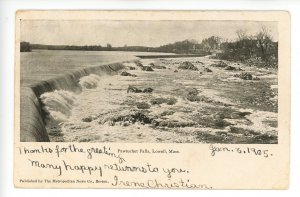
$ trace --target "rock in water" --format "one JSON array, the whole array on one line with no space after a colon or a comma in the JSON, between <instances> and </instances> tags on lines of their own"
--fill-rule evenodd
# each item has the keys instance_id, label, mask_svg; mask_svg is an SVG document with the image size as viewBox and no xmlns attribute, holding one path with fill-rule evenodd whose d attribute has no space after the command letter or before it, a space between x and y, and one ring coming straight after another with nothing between
<instances>
[{"instance_id":1,"label":"rock in water","mask_svg":"<svg viewBox=\"0 0 300 197\"><path fill-rule=\"evenodd\" d=\"M151 124L151 123L153 119L148 117L148 116L144 114L141 112L136 112L136 113L131 115L131 117L132 117L134 121L132 122L140 122L146 124Z\"/></svg>"},{"instance_id":2,"label":"rock in water","mask_svg":"<svg viewBox=\"0 0 300 197\"><path fill-rule=\"evenodd\" d=\"M131 92L136 93L149 93L153 92L154 89L152 88L146 88L143 90L133 86L129 85L128 90L127 88L127 93Z\"/></svg>"},{"instance_id":3,"label":"rock in water","mask_svg":"<svg viewBox=\"0 0 300 197\"><path fill-rule=\"evenodd\" d=\"M211 66L216 67L224 68L228 66L225 62L221 61L218 62L214 64L209 65Z\"/></svg>"},{"instance_id":4,"label":"rock in water","mask_svg":"<svg viewBox=\"0 0 300 197\"><path fill-rule=\"evenodd\" d=\"M237 74L233 76L236 77L240 78L244 80L252 80L253 78L253 77L250 73L244 72L246 73Z\"/></svg>"},{"instance_id":5,"label":"rock in water","mask_svg":"<svg viewBox=\"0 0 300 197\"><path fill-rule=\"evenodd\" d=\"M137 88L133 86L129 86L127 90L127 93L131 92L134 93L141 93L142 91L142 90Z\"/></svg>"},{"instance_id":6,"label":"rock in water","mask_svg":"<svg viewBox=\"0 0 300 197\"><path fill-rule=\"evenodd\" d=\"M227 70L238 70L234 67L232 66L228 66L224 69Z\"/></svg>"},{"instance_id":7,"label":"rock in water","mask_svg":"<svg viewBox=\"0 0 300 197\"><path fill-rule=\"evenodd\" d=\"M136 77L136 75L134 74L129 73L125 71L124 71L119 75L124 76L129 76Z\"/></svg>"},{"instance_id":8,"label":"rock in water","mask_svg":"<svg viewBox=\"0 0 300 197\"><path fill-rule=\"evenodd\" d=\"M155 71L149 66L145 66L141 69L144 71Z\"/></svg>"},{"instance_id":9,"label":"rock in water","mask_svg":"<svg viewBox=\"0 0 300 197\"><path fill-rule=\"evenodd\" d=\"M131 70L136 70L136 68L132 66L128 66L128 69Z\"/></svg>"},{"instance_id":10,"label":"rock in water","mask_svg":"<svg viewBox=\"0 0 300 197\"><path fill-rule=\"evenodd\" d=\"M169 110L167 111L165 111L161 113L161 116L165 116L172 115L176 112L175 111Z\"/></svg>"},{"instance_id":11,"label":"rock in water","mask_svg":"<svg viewBox=\"0 0 300 197\"><path fill-rule=\"evenodd\" d=\"M156 69L166 69L166 67L165 66L157 65L153 63L151 63L149 64L151 68Z\"/></svg>"},{"instance_id":12,"label":"rock in water","mask_svg":"<svg viewBox=\"0 0 300 197\"><path fill-rule=\"evenodd\" d=\"M199 64L204 65L204 63L200 61L196 61L195 63Z\"/></svg>"},{"instance_id":13,"label":"rock in water","mask_svg":"<svg viewBox=\"0 0 300 197\"><path fill-rule=\"evenodd\" d=\"M144 67L142 63L138 61L134 63L137 64L135 65L141 68L143 68Z\"/></svg>"},{"instance_id":14,"label":"rock in water","mask_svg":"<svg viewBox=\"0 0 300 197\"><path fill-rule=\"evenodd\" d=\"M195 88L188 88L187 91L187 100L192 101L190 102L200 101L200 98L198 97L199 91Z\"/></svg>"},{"instance_id":15,"label":"rock in water","mask_svg":"<svg viewBox=\"0 0 300 197\"><path fill-rule=\"evenodd\" d=\"M148 103L144 102L137 102L136 105L138 109L149 109L150 107L150 105Z\"/></svg>"},{"instance_id":16,"label":"rock in water","mask_svg":"<svg viewBox=\"0 0 300 197\"><path fill-rule=\"evenodd\" d=\"M204 71L208 72L212 72L212 70L208 68L204 68Z\"/></svg>"},{"instance_id":17,"label":"rock in water","mask_svg":"<svg viewBox=\"0 0 300 197\"><path fill-rule=\"evenodd\" d=\"M252 80L256 80L257 81L261 79L255 76L254 75Z\"/></svg>"},{"instance_id":18,"label":"rock in water","mask_svg":"<svg viewBox=\"0 0 300 197\"><path fill-rule=\"evenodd\" d=\"M89 116L89 117L82 118L82 122L92 122L93 119L91 119L93 118Z\"/></svg>"},{"instance_id":19,"label":"rock in water","mask_svg":"<svg viewBox=\"0 0 300 197\"><path fill-rule=\"evenodd\" d=\"M178 68L178 69L191 70L198 71L198 68L194 66L191 62L187 61L183 62Z\"/></svg>"},{"instance_id":20,"label":"rock in water","mask_svg":"<svg viewBox=\"0 0 300 197\"><path fill-rule=\"evenodd\" d=\"M189 88L187 89L188 95L198 95L199 93L199 91L195 88Z\"/></svg>"},{"instance_id":21,"label":"rock in water","mask_svg":"<svg viewBox=\"0 0 300 197\"><path fill-rule=\"evenodd\" d=\"M142 91L145 93L149 93L153 92L154 89L150 88L147 88Z\"/></svg>"},{"instance_id":22,"label":"rock in water","mask_svg":"<svg viewBox=\"0 0 300 197\"><path fill-rule=\"evenodd\" d=\"M152 99L151 99L150 103L153 105L159 105L165 103L168 105L174 105L177 101L177 99L175 98L154 98Z\"/></svg>"}]
</instances>

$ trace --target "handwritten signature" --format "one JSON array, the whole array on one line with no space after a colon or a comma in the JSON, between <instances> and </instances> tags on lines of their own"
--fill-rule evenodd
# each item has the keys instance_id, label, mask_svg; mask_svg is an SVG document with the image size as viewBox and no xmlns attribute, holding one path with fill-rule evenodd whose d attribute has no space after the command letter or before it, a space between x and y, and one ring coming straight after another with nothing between
<instances>
[{"instance_id":1,"label":"handwritten signature","mask_svg":"<svg viewBox=\"0 0 300 197\"><path fill-rule=\"evenodd\" d=\"M133 188L131 187L144 188L165 188L174 189L178 188L178 189L182 188L189 189L212 189L212 187L205 184L195 184L190 182L190 180L183 180L181 177L179 180L173 181L170 179L169 178L167 182L163 182L156 180L158 179L149 179L145 181L135 181L121 180L116 174L111 185L115 187L121 186L128 187Z\"/></svg>"}]
</instances>

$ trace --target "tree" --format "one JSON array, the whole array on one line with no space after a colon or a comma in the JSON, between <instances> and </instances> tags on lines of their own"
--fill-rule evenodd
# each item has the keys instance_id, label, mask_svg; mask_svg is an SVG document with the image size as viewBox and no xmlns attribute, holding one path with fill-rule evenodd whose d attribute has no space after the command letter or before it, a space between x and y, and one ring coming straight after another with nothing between
<instances>
[{"instance_id":1,"label":"tree","mask_svg":"<svg viewBox=\"0 0 300 197\"><path fill-rule=\"evenodd\" d=\"M20 52L31 52L32 50L31 46L29 42L21 42L20 45Z\"/></svg>"},{"instance_id":2,"label":"tree","mask_svg":"<svg viewBox=\"0 0 300 197\"><path fill-rule=\"evenodd\" d=\"M186 40L176 42L171 44L163 45L157 48L157 51L166 52L184 53L188 54L191 53L195 53L195 51L201 48L201 45L195 40L190 40L186 39Z\"/></svg>"},{"instance_id":3,"label":"tree","mask_svg":"<svg viewBox=\"0 0 300 197\"><path fill-rule=\"evenodd\" d=\"M247 59L253 57L254 53L255 54L257 46L256 45L256 40L253 36L249 36L246 30L244 29L240 29L236 31L237 36L236 47L236 52L240 59Z\"/></svg>"},{"instance_id":4,"label":"tree","mask_svg":"<svg viewBox=\"0 0 300 197\"><path fill-rule=\"evenodd\" d=\"M269 50L272 44L273 43L270 28L269 30L266 26L262 26L260 30L257 34L256 36L257 42L257 44L260 49L261 54L261 58L266 61L267 59L268 61Z\"/></svg>"},{"instance_id":5,"label":"tree","mask_svg":"<svg viewBox=\"0 0 300 197\"><path fill-rule=\"evenodd\" d=\"M221 38L216 36L211 36L211 37L204 39L203 38L201 45L202 43L203 48L209 52L214 49L218 49L220 45L221 41Z\"/></svg>"},{"instance_id":6,"label":"tree","mask_svg":"<svg viewBox=\"0 0 300 197\"><path fill-rule=\"evenodd\" d=\"M248 38L247 33L245 29L240 29L236 31L236 32L238 39L239 40L243 40Z\"/></svg>"},{"instance_id":7,"label":"tree","mask_svg":"<svg viewBox=\"0 0 300 197\"><path fill-rule=\"evenodd\" d=\"M107 49L110 50L112 49L112 45L108 43L107 45Z\"/></svg>"}]
</instances>

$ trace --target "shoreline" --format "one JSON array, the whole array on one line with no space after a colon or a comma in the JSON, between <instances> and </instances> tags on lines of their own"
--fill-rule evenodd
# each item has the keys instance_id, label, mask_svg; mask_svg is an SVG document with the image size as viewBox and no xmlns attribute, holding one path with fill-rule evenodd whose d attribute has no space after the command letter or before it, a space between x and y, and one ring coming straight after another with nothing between
<instances>
[{"instance_id":1,"label":"shoreline","mask_svg":"<svg viewBox=\"0 0 300 197\"><path fill-rule=\"evenodd\" d=\"M177 58L192 57L203 57L208 55L210 54L176 54L174 55L137 55L136 57L143 59L149 59L164 58Z\"/></svg>"}]
</instances>

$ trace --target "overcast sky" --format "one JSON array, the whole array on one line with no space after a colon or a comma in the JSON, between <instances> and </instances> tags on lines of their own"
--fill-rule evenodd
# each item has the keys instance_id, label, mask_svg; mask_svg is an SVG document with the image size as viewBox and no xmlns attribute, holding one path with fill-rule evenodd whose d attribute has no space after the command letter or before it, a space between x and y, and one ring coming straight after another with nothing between
<instances>
[{"instance_id":1,"label":"overcast sky","mask_svg":"<svg viewBox=\"0 0 300 197\"><path fill-rule=\"evenodd\" d=\"M277 22L229 21L62 21L40 20L23 20L21 23L21 41L25 41L36 44L70 45L101 45L103 46L109 43L113 46L124 46L125 44L129 46L154 46L154 47L187 39L194 39L200 42L204 38L209 37L213 35L223 37L221 38L232 40L236 39L236 31L242 29L247 31L249 35L254 35L263 26L265 26L271 30L271 34L276 42L278 38L277 27Z\"/></svg>"}]
</instances>

